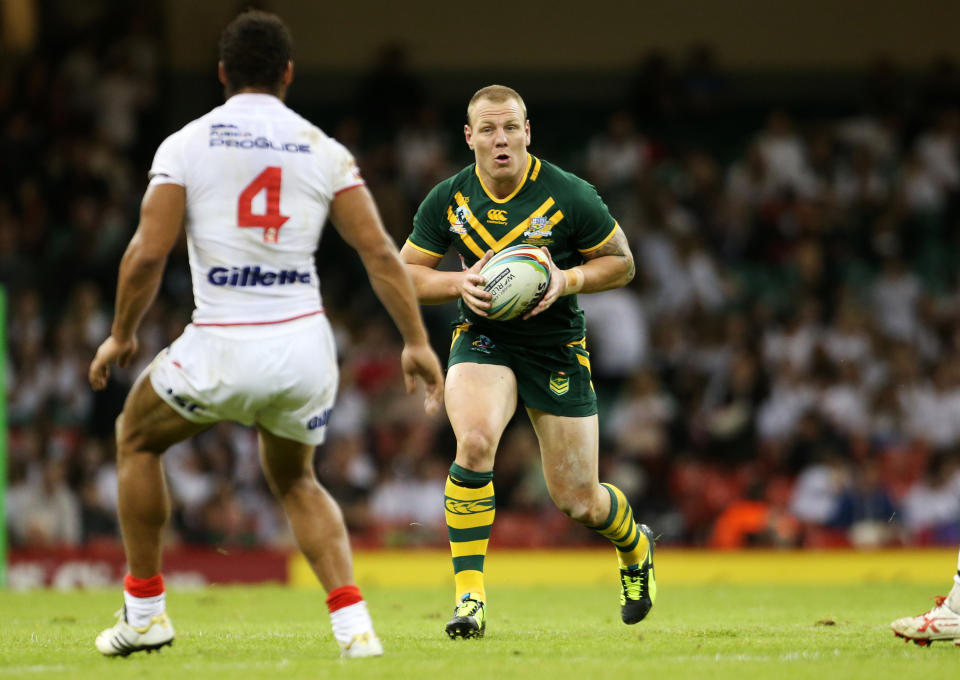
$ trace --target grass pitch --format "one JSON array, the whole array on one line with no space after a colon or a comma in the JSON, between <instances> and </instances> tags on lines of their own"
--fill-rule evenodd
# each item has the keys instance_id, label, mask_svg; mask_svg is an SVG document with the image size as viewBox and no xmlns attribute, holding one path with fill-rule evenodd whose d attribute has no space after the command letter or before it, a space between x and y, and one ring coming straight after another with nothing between
<instances>
[{"instance_id":1,"label":"grass pitch","mask_svg":"<svg viewBox=\"0 0 960 680\"><path fill-rule=\"evenodd\" d=\"M453 608L448 587L364 588L387 655L378 659L341 661L330 630L322 592L277 586L223 587L168 592L168 608L178 633L174 646L155 654L103 659L92 646L96 632L112 623L110 614L120 605L120 591L0 593L0 678L243 678L381 678L450 680L472 678L674 678L862 678L955 677L960 660L960 649L943 642L924 649L896 639L886 626L893 618L927 609L940 589L935 585L663 585L649 620L629 628L618 621L617 582L606 585L550 586L502 586L492 589L486 639L450 641L441 631Z\"/></svg>"}]
</instances>

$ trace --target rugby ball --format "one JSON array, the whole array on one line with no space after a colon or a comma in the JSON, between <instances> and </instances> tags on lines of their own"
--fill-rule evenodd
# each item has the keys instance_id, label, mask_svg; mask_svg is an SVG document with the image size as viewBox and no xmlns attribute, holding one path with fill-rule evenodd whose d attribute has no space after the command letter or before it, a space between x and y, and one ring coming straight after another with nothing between
<instances>
[{"instance_id":1,"label":"rugby ball","mask_svg":"<svg viewBox=\"0 0 960 680\"><path fill-rule=\"evenodd\" d=\"M535 307L547 291L550 280L550 267L548 257L540 248L526 245L519 245L504 249L492 257L480 271L485 280L484 289L492 294L491 305L487 318L493 320L509 320L523 315Z\"/></svg>"}]
</instances>

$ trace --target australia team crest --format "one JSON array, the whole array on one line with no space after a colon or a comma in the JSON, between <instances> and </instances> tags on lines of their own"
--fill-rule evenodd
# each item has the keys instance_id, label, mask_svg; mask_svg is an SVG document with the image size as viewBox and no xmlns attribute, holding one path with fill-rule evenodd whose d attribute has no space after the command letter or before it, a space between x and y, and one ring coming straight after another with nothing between
<instances>
[{"instance_id":1,"label":"australia team crest","mask_svg":"<svg viewBox=\"0 0 960 680\"><path fill-rule=\"evenodd\" d=\"M528 229L524 231L523 236L526 242L538 245L546 245L550 243L549 239L552 235L552 228L553 224L548 217L539 216L530 218L530 224Z\"/></svg>"}]
</instances>

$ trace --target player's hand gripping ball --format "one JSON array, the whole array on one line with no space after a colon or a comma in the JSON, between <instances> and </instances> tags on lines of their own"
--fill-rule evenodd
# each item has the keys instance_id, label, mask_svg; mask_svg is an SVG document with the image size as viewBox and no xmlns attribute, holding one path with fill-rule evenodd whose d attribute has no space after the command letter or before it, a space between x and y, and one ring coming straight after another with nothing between
<instances>
[{"instance_id":1,"label":"player's hand gripping ball","mask_svg":"<svg viewBox=\"0 0 960 680\"><path fill-rule=\"evenodd\" d=\"M508 320L521 316L535 307L547 291L550 280L550 264L546 254L540 248L524 245L518 245L503 250L492 257L480 271L485 281L484 289L492 294L491 305L487 319L494 320Z\"/></svg>"}]
</instances>

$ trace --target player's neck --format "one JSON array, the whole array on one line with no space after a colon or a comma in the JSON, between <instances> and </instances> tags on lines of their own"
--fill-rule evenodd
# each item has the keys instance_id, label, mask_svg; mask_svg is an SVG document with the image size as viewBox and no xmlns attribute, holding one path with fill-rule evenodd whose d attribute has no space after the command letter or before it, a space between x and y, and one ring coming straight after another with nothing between
<instances>
[{"instance_id":1,"label":"player's neck","mask_svg":"<svg viewBox=\"0 0 960 680\"><path fill-rule=\"evenodd\" d=\"M227 99L235 95L242 94L264 94L276 97L282 101L284 100L286 92L286 88L283 88L279 91L266 88L256 87L244 87L234 91L227 93Z\"/></svg>"},{"instance_id":2,"label":"player's neck","mask_svg":"<svg viewBox=\"0 0 960 680\"><path fill-rule=\"evenodd\" d=\"M512 176L495 179L491 177L480 168L478 163L478 174L486 190L496 198L502 200L512 195L523 182L529 167L528 159L524 159L524 161L521 165L521 170Z\"/></svg>"}]
</instances>

